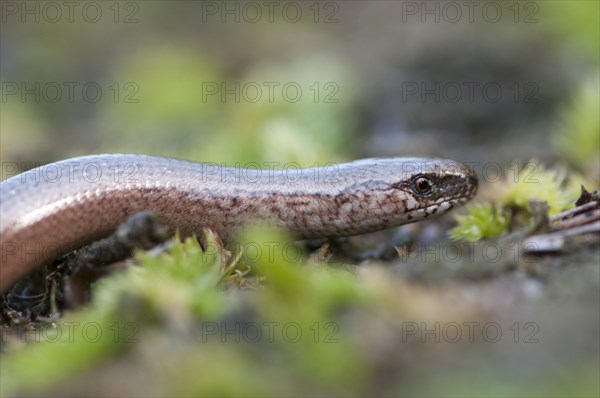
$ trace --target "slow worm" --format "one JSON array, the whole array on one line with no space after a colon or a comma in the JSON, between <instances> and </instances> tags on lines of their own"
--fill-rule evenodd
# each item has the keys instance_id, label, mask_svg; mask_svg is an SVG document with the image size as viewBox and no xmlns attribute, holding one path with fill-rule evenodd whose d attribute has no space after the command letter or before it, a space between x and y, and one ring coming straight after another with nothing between
<instances>
[{"instance_id":1,"label":"slow worm","mask_svg":"<svg viewBox=\"0 0 600 398\"><path fill-rule=\"evenodd\" d=\"M249 221L260 220L288 230L299 239L356 235L412 222L443 213L468 201L476 193L478 181L473 171L461 163L449 160L422 158L365 159L348 163L301 169L268 167L261 169L232 168L208 163L200 163L143 155L107 154L74 158L39 167L12 177L0 183L0 291L4 291L25 274L72 250L107 236L131 215L144 210L154 211L159 220L173 230L178 229L183 236L201 232L203 227L211 228L224 239L231 237L237 228Z\"/></svg>"}]
</instances>

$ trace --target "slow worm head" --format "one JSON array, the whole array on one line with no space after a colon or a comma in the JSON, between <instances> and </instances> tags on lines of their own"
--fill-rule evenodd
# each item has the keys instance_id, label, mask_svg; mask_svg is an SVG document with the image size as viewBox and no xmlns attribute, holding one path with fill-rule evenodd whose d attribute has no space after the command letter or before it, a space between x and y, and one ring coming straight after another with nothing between
<instances>
[{"instance_id":1,"label":"slow worm head","mask_svg":"<svg viewBox=\"0 0 600 398\"><path fill-rule=\"evenodd\" d=\"M74 158L46 165L15 176L0 183L0 291L4 291L23 275L69 251L106 236L130 216L144 210L154 211L162 223L184 235L199 233L206 227L213 229L224 239L231 237L240 226L254 220L260 220L288 230L299 238L351 236L417 221L433 215L439 215L465 203L475 195L478 183L473 171L460 162L439 159L415 158L366 159L348 163L301 169L285 167L276 168L269 164L263 169L236 168L142 155L108 154Z\"/></svg>"}]
</instances>

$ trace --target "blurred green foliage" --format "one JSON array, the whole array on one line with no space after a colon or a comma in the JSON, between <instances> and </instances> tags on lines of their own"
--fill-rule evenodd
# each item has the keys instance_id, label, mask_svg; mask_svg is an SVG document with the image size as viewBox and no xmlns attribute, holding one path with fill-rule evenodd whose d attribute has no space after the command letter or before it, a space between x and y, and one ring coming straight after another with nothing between
<instances>
[{"instance_id":1,"label":"blurred green foliage","mask_svg":"<svg viewBox=\"0 0 600 398\"><path fill-rule=\"evenodd\" d=\"M352 391L363 383L365 365L359 354L344 341L338 325L333 321L336 313L346 306L363 306L371 293L351 274L319 264L308 265L301 255L294 264L284 258L282 247L289 247L288 240L269 231L254 230L245 235L252 247L260 247L261 254L248 280L260 276L267 279L266 285L253 291L251 297L242 290L225 292L223 283L237 271L247 268L249 261L231 256L208 233L204 251L192 237L173 247L170 253L157 256L139 253L143 267L134 267L112 278L101 281L94 292L95 300L90 308L64 317L59 322L63 329L68 324L85 325L93 323L103 336L99 339L86 339L83 334L67 333L55 338L50 330L47 341L32 345L4 359L1 371L3 395L21 391L41 391L58 385L76 374L90 370L113 355L139 349L139 345L117 337L115 325L136 325L136 343L143 345L157 338L166 344L164 355L167 364L177 356L178 365L172 369L162 362L154 363L159 390L166 388L173 394L235 394L248 395L318 391ZM224 325L228 320L231 328L272 324L279 325L268 341L266 335L257 344L231 342L225 345L221 335L206 337L205 323ZM177 354L178 339L195 345ZM256 349L260 350L261 366L255 367L252 358ZM281 325L294 325L284 334ZM272 378L273 372L280 373L280 378ZM310 384L304 385L303 380L310 380Z\"/></svg>"},{"instance_id":2,"label":"blurred green foliage","mask_svg":"<svg viewBox=\"0 0 600 398\"><path fill-rule=\"evenodd\" d=\"M561 122L553 138L554 147L574 165L597 183L600 182L600 69L595 74L581 83L571 102L561 111Z\"/></svg>"},{"instance_id":3,"label":"blurred green foliage","mask_svg":"<svg viewBox=\"0 0 600 398\"><path fill-rule=\"evenodd\" d=\"M12 159L18 153L26 157L35 157L39 148L50 145L49 138L45 131L45 126L43 122L35 113L33 108L17 101L3 103L0 120L0 131L2 131L2 145L0 145L0 159ZM2 180L10 176L0 175L0 179ZM18 134L14 133L6 133L9 132L18 132ZM3 173L5 168L2 168Z\"/></svg>"},{"instance_id":4,"label":"blurred green foliage","mask_svg":"<svg viewBox=\"0 0 600 398\"><path fill-rule=\"evenodd\" d=\"M352 114L359 92L358 85L349 66L336 57L316 55L294 59L282 64L259 64L242 76L239 82L242 92L247 88L247 99L254 99L254 87L259 87L259 99L255 103L244 99L243 94L239 103L221 100L220 95L224 90L219 88L219 93L206 100L210 106L223 108L222 119L218 129L207 138L206 145L200 144L189 152L191 157L217 162L247 162L252 161L295 162L302 166L310 166L317 162L323 164L348 158L351 150L357 149L354 142L357 120ZM223 83L229 88L235 87L233 81ZM265 82L275 83L271 92Z\"/></svg>"},{"instance_id":5,"label":"blurred green foliage","mask_svg":"<svg viewBox=\"0 0 600 398\"><path fill-rule=\"evenodd\" d=\"M476 241L486 238L497 238L509 232L509 228L517 228L530 221L532 213L530 206L531 201L545 202L548 206L550 217L575 206L575 202L581 193L581 186L591 186L582 176L575 172L567 173L566 167L547 168L537 160L533 160L520 167L512 170L504 181L486 186L487 191L482 194L490 201L482 203L474 202L466 206L467 215L455 215L458 225L449 232L450 236L456 240Z\"/></svg>"},{"instance_id":6,"label":"blurred green foliage","mask_svg":"<svg viewBox=\"0 0 600 398\"><path fill-rule=\"evenodd\" d=\"M30 332L28 336L43 336L42 341L22 347L18 338L8 339L0 368L1 394L5 396L67 391L103 391L109 395L123 393L187 396L391 395L415 394L436 395L456 394L475 390L482 396L523 395L554 391L555 386L542 387L538 378L521 379L518 385L493 373L498 370L488 362L466 369L443 364L458 354L469 364L478 364L484 345L473 343L465 345L421 339L407 340L403 324L424 325L433 322L486 322L486 315L478 312L469 299L459 298L443 287L436 291L403 282L378 266L367 267L355 275L339 265L320 263L298 254L289 238L261 228L246 231L239 243L242 257L223 249L210 233L204 239L204 250L194 238L175 244L168 254L138 253L141 263L99 282L94 290L94 298L89 307L66 315L44 334ZM566 364L556 375L570 383L557 382L558 387L583 394L594 390L588 367L571 371ZM423 383L410 372L426 372L429 383ZM432 354L442 362L434 371L428 359ZM135 383L137 375L144 383Z\"/></svg>"},{"instance_id":7,"label":"blurred green foliage","mask_svg":"<svg viewBox=\"0 0 600 398\"><path fill-rule=\"evenodd\" d=\"M132 151L137 152L166 150L172 152L184 151L195 137L210 138L211 133L215 128L215 121L224 116L224 112L218 107L207 106L201 102L201 91L203 82L219 81L223 80L221 68L211 64L209 59L186 47L154 43L153 45L139 49L124 60L123 64L116 66L112 78L115 82L121 82L119 86L118 101L106 101L99 114L99 128L107 134L108 142L107 151ZM128 87L125 82L131 82Z\"/></svg>"},{"instance_id":8,"label":"blurred green foliage","mask_svg":"<svg viewBox=\"0 0 600 398\"><path fill-rule=\"evenodd\" d=\"M580 54L590 58L596 62L600 61L600 4L598 1L576 0L574 1L538 1L538 6L541 11L540 19L548 24L557 34L557 39L566 42Z\"/></svg>"}]
</instances>

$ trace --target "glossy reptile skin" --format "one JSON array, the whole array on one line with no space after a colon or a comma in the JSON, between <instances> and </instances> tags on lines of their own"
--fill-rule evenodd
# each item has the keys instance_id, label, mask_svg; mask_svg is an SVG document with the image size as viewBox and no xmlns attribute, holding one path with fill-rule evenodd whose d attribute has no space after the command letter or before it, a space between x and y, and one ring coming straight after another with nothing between
<instances>
[{"instance_id":1,"label":"glossy reptile skin","mask_svg":"<svg viewBox=\"0 0 600 398\"><path fill-rule=\"evenodd\" d=\"M0 291L4 291L20 277L67 252L109 235L130 216L143 210L154 211L161 222L184 235L201 232L203 227L209 227L225 239L230 238L238 227L251 220L264 220L289 230L298 238L308 238L356 235L416 221L445 212L464 203L474 196L477 188L477 178L471 170L461 163L448 160L421 158L368 159L318 168L276 170L272 167L261 170L223 167L217 165L142 155L110 154L80 157L57 162L28 171L0 183L0 242L1 246Z\"/></svg>"}]
</instances>

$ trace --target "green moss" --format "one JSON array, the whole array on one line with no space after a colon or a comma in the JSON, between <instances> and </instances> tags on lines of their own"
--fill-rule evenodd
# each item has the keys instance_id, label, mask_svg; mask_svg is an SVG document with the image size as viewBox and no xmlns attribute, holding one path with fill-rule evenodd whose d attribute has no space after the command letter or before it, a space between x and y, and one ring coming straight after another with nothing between
<instances>
[{"instance_id":1,"label":"green moss","mask_svg":"<svg viewBox=\"0 0 600 398\"><path fill-rule=\"evenodd\" d=\"M217 394L249 395L307 390L348 391L363 384L365 365L362 357L343 340L344 333L334 315L348 305L360 305L369 294L354 276L342 269L334 269L309 262L286 237L257 228L246 233L239 243L243 255L237 256L224 249L211 233L204 236L204 250L194 238L174 244L168 253L156 255L141 252L137 256L142 264L102 280L95 286L93 303L90 307L67 316L60 322L94 323L103 336L96 342L80 336L70 340L64 335L60 344L45 341L31 345L3 358L2 375L3 393L19 391L41 391L58 386L98 366L106 360L133 351L142 356L150 343L153 356L160 356L142 365L169 386L169 391L188 394L198 391L211 391ZM263 336L260 342L247 342L239 332L249 325L261 328ZM207 334L204 327L209 324L218 329L218 334ZM261 358L261 367L253 367L257 353ZM237 335L227 334L224 330L239 330ZM266 382L279 371L279 379ZM286 363L285 373L280 365ZM304 387L302 380L310 383Z\"/></svg>"},{"instance_id":2,"label":"green moss","mask_svg":"<svg viewBox=\"0 0 600 398\"><path fill-rule=\"evenodd\" d=\"M178 328L187 327L193 316L215 316L227 310L223 292L216 287L222 276L222 252L217 250L210 253L203 251L196 240L191 238L173 246L169 254L154 256L144 253L137 254L144 266L130 268L126 271L100 281L94 291L94 300L89 308L67 315L58 322L55 328L44 327L30 333L38 342L18 351L14 355L3 359L1 370L2 387L4 391L29 390L39 390L58 385L63 381L89 369L116 353L125 351L134 343L139 342L140 336L152 328L161 326ZM213 240L208 239L209 246L217 247Z\"/></svg>"},{"instance_id":3,"label":"green moss","mask_svg":"<svg viewBox=\"0 0 600 398\"><path fill-rule=\"evenodd\" d=\"M534 160L525 165L518 174L516 179L509 178L500 188L499 201L503 206L505 206L527 211L531 200L546 202L550 209L549 214L553 215L573 206L574 202L580 193L580 184L583 180L574 173L572 177L567 178L567 170L563 167L558 167L554 169L547 169L542 164Z\"/></svg>"},{"instance_id":4,"label":"green moss","mask_svg":"<svg viewBox=\"0 0 600 398\"><path fill-rule=\"evenodd\" d=\"M204 250L193 238L174 244L168 254L139 253L141 264L105 279L95 286L93 300L88 308L69 314L59 322L64 331L67 323L78 324L76 335L64 334L52 342L49 338L20 349L11 344L5 345L0 370L2 395L44 395L74 391L101 391L109 395L122 395L130 390L136 395L178 396L287 396L438 395L476 389L481 394L491 390L527 392L526 387L493 382L509 378L494 378L496 364L483 359L490 369L468 365L464 380L448 384L447 375L454 376L456 357L449 362L448 352L460 356L463 367L465 356L481 353L481 345L426 341L417 334L407 341L404 326L458 324L475 321L485 323L489 318L481 318L471 298L466 298L462 290L454 293L439 284L432 289L395 278L387 267L363 266L357 276L334 264L322 264L304 256L287 237L269 230L258 228L244 232L232 254L209 234L204 237ZM489 205L480 205L472 217L481 218L491 215L501 220L501 212ZM430 373L430 382L425 385L415 376ZM469 376L473 377L474 368L476 378L487 382L469 385ZM574 387L567 381L560 384L568 392ZM85 334L80 333L85 325L95 325ZM509 347L515 344L510 336L504 342ZM97 339L91 332L96 330L104 332ZM257 328L262 330L262 337L255 339ZM589 385L572 391L587 391ZM434 370L430 358L435 358Z\"/></svg>"},{"instance_id":5,"label":"green moss","mask_svg":"<svg viewBox=\"0 0 600 398\"><path fill-rule=\"evenodd\" d=\"M484 195L493 198L488 203L473 203L466 206L467 215L456 215L457 226L450 231L450 237L455 240L477 241L482 239L499 237L509 232L509 227L514 229L530 221L532 213L530 206L531 201L545 202L549 209L549 217L573 206L580 194L582 185L589 186L583 177L574 172L567 174L567 169L563 167L548 169L537 161L533 160L524 165L516 175L512 174L505 180L492 186L488 186Z\"/></svg>"},{"instance_id":6,"label":"green moss","mask_svg":"<svg viewBox=\"0 0 600 398\"><path fill-rule=\"evenodd\" d=\"M141 251L137 256L143 265L113 278L101 281L96 293L96 301L98 308L117 313L123 318L159 319L168 321L172 314L192 314L206 316L216 316L227 308L222 293L216 288L223 275L224 253L217 249L217 244L212 237L206 242L208 250L202 250L196 239L188 238L184 242L175 244L169 252L155 257ZM142 303L131 308L131 313L122 303Z\"/></svg>"},{"instance_id":7,"label":"green moss","mask_svg":"<svg viewBox=\"0 0 600 398\"><path fill-rule=\"evenodd\" d=\"M83 311L80 313L72 314L51 325L46 325L28 333L29 346L17 351L12 355L3 356L0 368L0 391L2 396L12 395L17 391L39 391L57 385L113 355L123 349L119 334L119 323L106 314L100 314L96 311Z\"/></svg>"},{"instance_id":8,"label":"green moss","mask_svg":"<svg viewBox=\"0 0 600 398\"><path fill-rule=\"evenodd\" d=\"M456 216L458 225L450 231L450 237L455 240L477 241L484 238L493 238L501 236L507 232L509 219L502 213L502 209L497 207L490 203L479 203L469 206L467 215L462 215Z\"/></svg>"}]
</instances>

